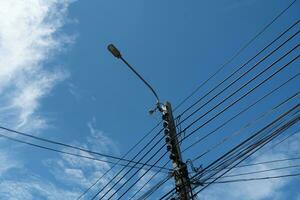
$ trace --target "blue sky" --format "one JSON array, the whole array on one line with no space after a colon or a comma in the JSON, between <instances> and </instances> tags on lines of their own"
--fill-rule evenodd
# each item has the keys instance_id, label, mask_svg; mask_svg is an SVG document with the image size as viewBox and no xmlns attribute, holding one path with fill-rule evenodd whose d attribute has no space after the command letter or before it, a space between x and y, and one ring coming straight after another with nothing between
<instances>
[{"instance_id":1,"label":"blue sky","mask_svg":"<svg viewBox=\"0 0 300 200\"><path fill-rule=\"evenodd\" d=\"M148 116L148 110L154 107L155 100L150 92L122 63L111 56L106 48L109 43L114 43L121 51L123 55L151 84L157 91L162 100L172 102L173 108L177 105L233 55L292 1L266 0L188 1L151 1L135 0L129 1L113 0L107 1L85 0L22 0L17 3L9 0L0 2L0 23L0 124L8 127L105 153L121 156L160 120L159 114ZM22 145L1 139L0 158L0 199L62 199L74 199L111 165L64 156ZM201 195L203 199L255 199L259 200L276 199L300 199L300 194L297 190L300 180L295 178L282 180L257 182L241 184L215 185ZM299 18L300 1L297 2L236 59L217 76L174 113L176 116L263 47ZM204 143L187 152L183 155L185 159L192 159L222 138L234 132L267 110L299 90L299 76L293 82L234 121ZM182 144L183 148L233 115L294 75L299 72L297 59L291 66L236 106L196 133ZM194 164L206 164L255 131L298 102L298 97L245 131L244 135L228 143L209 156ZM251 160L253 161L292 157L299 151L300 137L295 136L276 149ZM223 97L216 100L215 104L231 92L297 44L300 40L298 35L279 51L251 74L226 92ZM242 95L299 53L297 49L274 68L236 96ZM236 98L232 98L213 113L197 123L191 131ZM184 123L183 128L207 110L209 106ZM299 23L287 36L281 39L275 46L279 44L299 29ZM287 131L287 135L300 128L298 124ZM170 181L156 196L171 186ZM113 174L112 172L103 181L103 185ZM261 166L265 169L271 166Z\"/></svg>"}]
</instances>

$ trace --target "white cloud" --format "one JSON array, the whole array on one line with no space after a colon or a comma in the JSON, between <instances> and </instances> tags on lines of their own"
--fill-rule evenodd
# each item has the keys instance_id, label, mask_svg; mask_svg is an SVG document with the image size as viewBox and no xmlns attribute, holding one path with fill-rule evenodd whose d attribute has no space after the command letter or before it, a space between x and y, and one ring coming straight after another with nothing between
<instances>
[{"instance_id":1,"label":"white cloud","mask_svg":"<svg viewBox=\"0 0 300 200\"><path fill-rule=\"evenodd\" d=\"M41 98L48 94L55 85L66 77L67 73L57 67L46 66L46 62L55 54L63 49L62 45L71 40L59 33L60 29L65 21L65 16L70 0L20 0L17 2L13 0L0 1L0 93L1 97L0 104L0 121L19 128L40 128L45 126L45 119L35 113L39 107Z\"/></svg>"},{"instance_id":2,"label":"white cloud","mask_svg":"<svg viewBox=\"0 0 300 200\"><path fill-rule=\"evenodd\" d=\"M21 168L22 166L23 165L19 162L15 160L13 160L7 156L7 152L3 151L1 151L0 154L0 178L9 170L15 168Z\"/></svg>"},{"instance_id":3,"label":"white cloud","mask_svg":"<svg viewBox=\"0 0 300 200\"><path fill-rule=\"evenodd\" d=\"M241 182L237 183L223 184L217 184L213 185L209 188L204 191L200 193L202 199L216 200L222 198L234 200L242 199L247 200L277 199L281 196L286 192L285 187L292 181L297 179L295 178L285 178L281 179L274 179L259 181ZM296 135L290 140L284 142L271 151L264 150L260 151L251 158L249 162L254 163L264 161L280 159L284 159L289 157L296 152L299 152L300 148L300 136ZM232 171L231 174L262 170L267 170L273 168L290 165L294 163L291 161L281 164L269 164L249 167L247 168L242 168L238 170ZM293 173L295 169L288 169L290 170L274 171L268 172L255 175L255 177L276 176L282 174L286 174ZM246 175L241 178L249 178L254 176L252 175ZM230 179L240 178L241 177L234 177ZM285 151L289 148L289 152ZM230 180L229 178L226 180Z\"/></svg>"},{"instance_id":4,"label":"white cloud","mask_svg":"<svg viewBox=\"0 0 300 200\"><path fill-rule=\"evenodd\" d=\"M61 67L51 65L51 58L64 50L66 45L72 42L73 37L64 35L61 31L62 26L68 21L66 16L68 7L73 0L1 0L0 3L0 101L0 124L6 126L20 130L38 130L47 126L47 119L36 113L40 107L42 98L49 94L53 87L68 76L68 72ZM73 199L77 196L76 192L61 189L45 179L37 178L36 175L13 176L16 172L21 173L30 172L30 169L17 157L22 155L18 153L18 146L14 146L13 153L10 148L5 149L5 145L1 145L0 154L0 199L35 199L40 196L43 199L61 199L62 195L66 199ZM9 173L10 170L14 170L14 173Z\"/></svg>"},{"instance_id":5,"label":"white cloud","mask_svg":"<svg viewBox=\"0 0 300 200\"><path fill-rule=\"evenodd\" d=\"M99 146L101 148L101 152L114 152L115 154L119 154L119 153L116 142L112 141L109 137L105 136L102 131L98 130L95 128L96 120L97 119L93 118L92 121L87 124L89 128L91 135L91 136L92 137L88 138L88 142L94 147L92 148L97 150Z\"/></svg>"},{"instance_id":6,"label":"white cloud","mask_svg":"<svg viewBox=\"0 0 300 200\"><path fill-rule=\"evenodd\" d=\"M105 174L112 166L109 164L104 162L100 162L92 160L80 158L68 155L63 155L58 159L49 159L44 162L47 168L51 169L51 172L57 181L76 190L78 194L77 196L78 198L79 194L87 189L101 177L96 186L92 188L89 192L85 197L90 197L95 194L95 192L106 185L116 173L119 169L121 168L117 167L110 171L109 173ZM87 125L90 131L90 135L86 138L86 142L81 142L79 145L78 142L74 142L73 145L80 146L93 151L97 151L103 153L113 154L115 155L118 151L116 144L112 141L101 131L95 128L95 123L96 121L94 117L91 122L87 123ZM94 157L96 156L88 153L77 150L71 152L74 153L90 157ZM106 193L115 181L113 181L110 185L105 188L103 192L100 193L100 196ZM107 195L107 197L115 192L115 187ZM122 179L119 185L122 185L127 179ZM97 156L97 158L101 158L103 161L108 159L105 157L101 157ZM116 179L120 178L124 173L121 173ZM70 152L69 148L64 150Z\"/></svg>"},{"instance_id":7,"label":"white cloud","mask_svg":"<svg viewBox=\"0 0 300 200\"><path fill-rule=\"evenodd\" d=\"M150 178L152 178L152 176L156 173L152 171L151 170L144 175L144 173L147 171L144 169L139 171L138 176L139 178L142 177L138 183L136 185L136 190L138 190L142 187L144 188L141 191L141 193L143 193L149 189L150 189L151 186L153 182L157 181L157 177L154 177L154 178L151 183L147 183Z\"/></svg>"},{"instance_id":8,"label":"white cloud","mask_svg":"<svg viewBox=\"0 0 300 200\"><path fill-rule=\"evenodd\" d=\"M0 188L1 198L6 199L15 199L30 200L39 198L44 199L54 200L61 199L62 196L64 200L65 199L68 200L75 199L78 195L79 194L75 192L71 192L60 189L52 184L40 178L32 177L32 176L25 179L26 180L12 181L8 181L8 180L0 182Z\"/></svg>"}]
</instances>

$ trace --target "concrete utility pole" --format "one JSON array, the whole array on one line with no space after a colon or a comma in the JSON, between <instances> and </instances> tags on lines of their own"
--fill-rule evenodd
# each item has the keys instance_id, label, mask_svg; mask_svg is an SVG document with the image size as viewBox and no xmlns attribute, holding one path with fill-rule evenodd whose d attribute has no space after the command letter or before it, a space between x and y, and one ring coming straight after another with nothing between
<instances>
[{"instance_id":1,"label":"concrete utility pole","mask_svg":"<svg viewBox=\"0 0 300 200\"><path fill-rule=\"evenodd\" d=\"M141 81L149 88L157 100L156 107L154 110L150 111L152 114L155 110L159 110L162 114L163 124L164 128L165 140L167 144L167 149L170 153L170 158L172 161L174 171L173 172L173 176L174 174L177 195L179 200L189 200L193 199L192 191L188 174L188 170L186 164L183 162L181 154L180 145L178 141L175 124L172 112L171 103L167 102L163 105L160 103L158 95L148 82L123 58L119 50L112 44L108 45L108 50L117 58L123 61L132 72L138 76Z\"/></svg>"},{"instance_id":2,"label":"concrete utility pole","mask_svg":"<svg viewBox=\"0 0 300 200\"><path fill-rule=\"evenodd\" d=\"M164 129L165 139L167 145L167 149L170 153L170 156L169 156L172 161L174 171L173 173L175 179L176 191L180 200L189 200L193 198L191 194L192 194L188 172L186 164L184 163L182 159L180 147L177 135L176 128L172 112L172 108L170 102L166 102L162 107L162 116Z\"/></svg>"}]
</instances>

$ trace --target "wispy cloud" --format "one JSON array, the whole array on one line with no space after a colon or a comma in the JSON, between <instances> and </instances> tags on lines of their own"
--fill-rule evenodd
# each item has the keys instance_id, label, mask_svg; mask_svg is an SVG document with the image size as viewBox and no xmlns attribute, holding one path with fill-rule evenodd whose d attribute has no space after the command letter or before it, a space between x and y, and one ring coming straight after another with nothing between
<instances>
[{"instance_id":1,"label":"wispy cloud","mask_svg":"<svg viewBox=\"0 0 300 200\"><path fill-rule=\"evenodd\" d=\"M39 130L47 125L47 119L36 113L40 107L42 99L50 93L54 86L68 77L68 71L59 66L52 66L50 61L56 55L64 50L67 44L73 42L73 36L64 35L61 31L62 26L68 21L67 16L67 8L74 0L21 0L17 1L11 0L0 1L0 100L0 124L16 128L19 130ZM6 145L1 145L0 154L0 195L1 199L61 199L61 195L66 199L74 199L77 193L70 190L64 190L43 178L39 177L26 166L19 157L22 153L17 154L19 146L14 147L14 151L5 148ZM24 174L19 176L13 175L16 173Z\"/></svg>"},{"instance_id":2,"label":"wispy cloud","mask_svg":"<svg viewBox=\"0 0 300 200\"><path fill-rule=\"evenodd\" d=\"M48 66L47 63L52 56L61 51L66 43L72 40L72 37L68 37L59 32L65 21L65 17L68 6L71 2L70 0L53 0L49 1L37 0L21 0L17 2L12 0L0 1L0 93L1 97L0 104L0 119L1 123L5 123L20 128L40 128L45 126L45 120L42 116L38 116L36 112L39 107L41 98L48 94L55 85L67 77L68 73L64 70L56 66Z\"/></svg>"},{"instance_id":3,"label":"wispy cloud","mask_svg":"<svg viewBox=\"0 0 300 200\"><path fill-rule=\"evenodd\" d=\"M110 164L103 162L96 162L92 160L84 159L72 156L67 155L63 155L58 159L49 159L44 162L47 168L51 169L51 172L56 179L64 185L75 190L78 195L87 189L101 177L96 186L90 190L88 194L84 197L89 197L94 194L100 188L105 186L111 179L115 174L118 167L106 174L105 173L112 167ZM98 130L95 126L96 119L94 117L93 120L87 123L90 133L87 137L85 142L81 141L80 146L84 147L93 151L104 152L111 154L116 154L118 151L117 145L105 135L102 131ZM94 157L94 155L85 152L77 151L72 151L72 153L76 153L81 155L90 157ZM110 185L100 194L106 194L111 185ZM74 141L74 145L79 145L78 142ZM111 194L115 192L114 189L109 192ZM102 160L108 160L104 157L101 157ZM122 183L127 180L125 179L119 184L123 184ZM121 173L120 176L124 174ZM114 182L110 183L113 184Z\"/></svg>"}]
</instances>

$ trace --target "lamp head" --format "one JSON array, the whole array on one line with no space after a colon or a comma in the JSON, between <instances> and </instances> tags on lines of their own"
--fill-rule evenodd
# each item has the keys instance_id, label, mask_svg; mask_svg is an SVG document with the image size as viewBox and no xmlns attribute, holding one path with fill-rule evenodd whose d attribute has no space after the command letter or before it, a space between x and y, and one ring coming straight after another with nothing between
<instances>
[{"instance_id":1,"label":"lamp head","mask_svg":"<svg viewBox=\"0 0 300 200\"><path fill-rule=\"evenodd\" d=\"M108 48L108 49L115 57L119 59L119 58L123 57L122 56L120 52L113 44L109 44L107 48Z\"/></svg>"}]
</instances>

